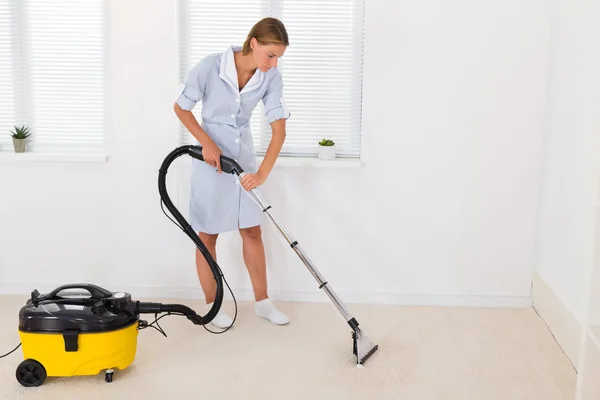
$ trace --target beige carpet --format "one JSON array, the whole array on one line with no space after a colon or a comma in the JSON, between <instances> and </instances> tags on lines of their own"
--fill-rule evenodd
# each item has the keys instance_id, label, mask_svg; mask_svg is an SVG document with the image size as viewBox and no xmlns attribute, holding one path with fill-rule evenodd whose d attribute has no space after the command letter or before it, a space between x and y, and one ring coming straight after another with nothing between
<instances>
[{"instance_id":1,"label":"beige carpet","mask_svg":"<svg viewBox=\"0 0 600 400\"><path fill-rule=\"evenodd\" d=\"M292 321L288 326L278 327L254 316L251 303L240 303L237 324L226 334L214 335L178 316L169 316L160 320L168 339L152 328L140 331L137 356L133 365L124 371L116 371L113 383L105 383L103 374L91 377L48 378L42 386L35 388L22 388L15 379L15 369L22 360L20 350L0 360L0 399L72 399L85 400L119 398L124 399L288 399L411 399L554 400L573 400L575 396L576 373L533 309L481 309L348 305L366 333L381 347L363 368L357 368L353 360L350 333L331 303L316 304L280 303L280 308L291 315ZM25 298L0 297L0 355L12 350L19 342L16 324L19 309ZM181 301L199 310L202 301ZM227 309L232 310L232 303L226 303Z\"/></svg>"}]
</instances>

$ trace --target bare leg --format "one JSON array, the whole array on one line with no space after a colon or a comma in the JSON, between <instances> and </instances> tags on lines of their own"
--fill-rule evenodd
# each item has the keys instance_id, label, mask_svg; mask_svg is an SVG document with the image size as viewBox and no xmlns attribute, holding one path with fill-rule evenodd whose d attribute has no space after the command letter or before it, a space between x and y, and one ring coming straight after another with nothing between
<instances>
[{"instance_id":1,"label":"bare leg","mask_svg":"<svg viewBox=\"0 0 600 400\"><path fill-rule=\"evenodd\" d=\"M290 320L288 316L278 310L268 297L266 269L266 259L260 225L255 227L240 229L240 233L243 240L243 257L249 273L254 292L256 302L255 305L255 314L266 319L275 324L280 325L288 324Z\"/></svg>"},{"instance_id":2,"label":"bare leg","mask_svg":"<svg viewBox=\"0 0 600 400\"><path fill-rule=\"evenodd\" d=\"M201 286L204 292L207 304L214 302L216 295L216 281L212 271L209 266L204 256L199 249L196 249L196 267ZM207 248L215 261L216 261L216 243L218 234L206 234L199 231L199 236L201 240Z\"/></svg>"},{"instance_id":3,"label":"bare leg","mask_svg":"<svg viewBox=\"0 0 600 400\"><path fill-rule=\"evenodd\" d=\"M253 287L255 298L257 302L268 298L267 289L266 264L266 260L260 225L255 227L240 229L240 233L243 240L243 258L249 273L250 279Z\"/></svg>"}]
</instances>

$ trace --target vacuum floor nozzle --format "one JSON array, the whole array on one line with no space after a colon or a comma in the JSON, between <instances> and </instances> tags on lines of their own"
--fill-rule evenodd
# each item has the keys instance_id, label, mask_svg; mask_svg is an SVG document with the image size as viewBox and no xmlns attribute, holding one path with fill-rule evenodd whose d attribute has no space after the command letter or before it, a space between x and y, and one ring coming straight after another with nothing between
<instances>
[{"instance_id":1,"label":"vacuum floor nozzle","mask_svg":"<svg viewBox=\"0 0 600 400\"><path fill-rule=\"evenodd\" d=\"M359 329L356 329L353 333L354 349L354 353L356 356L357 361L357 365L361 365L365 363L378 349L378 345L376 344Z\"/></svg>"}]
</instances>

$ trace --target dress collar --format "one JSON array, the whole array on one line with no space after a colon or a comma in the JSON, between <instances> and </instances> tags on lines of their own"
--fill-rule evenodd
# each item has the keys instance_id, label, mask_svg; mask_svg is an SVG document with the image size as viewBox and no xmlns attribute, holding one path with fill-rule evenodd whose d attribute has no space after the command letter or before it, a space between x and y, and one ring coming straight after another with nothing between
<instances>
[{"instance_id":1,"label":"dress collar","mask_svg":"<svg viewBox=\"0 0 600 400\"><path fill-rule=\"evenodd\" d=\"M220 71L219 74L220 78L224 80L237 92L239 92L239 84L237 76L237 71L234 58L234 52L241 51L243 47L233 45L228 47L221 57ZM261 86L264 79L264 73L258 69L256 69L255 73L244 87L240 93L241 94L254 90Z\"/></svg>"}]
</instances>

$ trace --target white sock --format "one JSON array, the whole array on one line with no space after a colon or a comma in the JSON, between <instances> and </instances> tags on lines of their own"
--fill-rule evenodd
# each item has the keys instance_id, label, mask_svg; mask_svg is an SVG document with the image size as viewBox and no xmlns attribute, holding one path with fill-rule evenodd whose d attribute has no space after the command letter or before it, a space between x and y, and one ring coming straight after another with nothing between
<instances>
[{"instance_id":1,"label":"white sock","mask_svg":"<svg viewBox=\"0 0 600 400\"><path fill-rule=\"evenodd\" d=\"M219 310L217 315L212 319L211 324L219 328L224 329L228 328L232 325L233 321L223 310L222 305ZM208 312L212 307L214 302L206 305L206 312Z\"/></svg>"},{"instance_id":2,"label":"white sock","mask_svg":"<svg viewBox=\"0 0 600 400\"><path fill-rule=\"evenodd\" d=\"M289 323L290 319L287 315L279 311L273 304L269 298L256 302L255 307L255 313L256 315L264 318L277 325L283 325Z\"/></svg>"}]
</instances>

